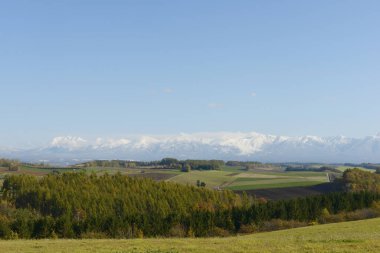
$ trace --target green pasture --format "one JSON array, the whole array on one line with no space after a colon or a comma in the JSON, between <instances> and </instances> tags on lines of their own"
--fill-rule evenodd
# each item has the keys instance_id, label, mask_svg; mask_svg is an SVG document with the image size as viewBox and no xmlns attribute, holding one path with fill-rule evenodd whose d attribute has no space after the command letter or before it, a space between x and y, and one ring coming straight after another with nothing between
<instances>
[{"instance_id":1,"label":"green pasture","mask_svg":"<svg viewBox=\"0 0 380 253\"><path fill-rule=\"evenodd\" d=\"M176 176L169 179L168 181L179 183L192 185L196 185L197 180L199 180L206 183L206 187L212 188L215 187L224 185L229 183L235 180L236 178L232 176L228 176L232 173L228 171L220 171L213 170L209 171L198 171L184 172Z\"/></svg>"},{"instance_id":2,"label":"green pasture","mask_svg":"<svg viewBox=\"0 0 380 253\"><path fill-rule=\"evenodd\" d=\"M199 180L206 183L206 187L212 188L217 187L225 188L233 190L244 190L259 189L276 188L298 186L308 186L327 182L327 174L323 172L259 172L246 171L236 168L233 170L209 171L193 171L185 173L181 173L169 179L169 181L185 184L196 185L197 180Z\"/></svg>"}]
</instances>

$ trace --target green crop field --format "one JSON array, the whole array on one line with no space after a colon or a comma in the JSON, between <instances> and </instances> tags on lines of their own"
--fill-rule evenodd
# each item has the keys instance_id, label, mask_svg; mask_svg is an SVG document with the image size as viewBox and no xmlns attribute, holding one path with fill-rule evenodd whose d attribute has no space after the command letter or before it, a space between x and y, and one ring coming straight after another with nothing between
<instances>
[{"instance_id":1,"label":"green crop field","mask_svg":"<svg viewBox=\"0 0 380 253\"><path fill-rule=\"evenodd\" d=\"M323 172L273 172L271 171L265 172L245 171L238 167L232 167L230 168L225 168L220 171L193 171L186 173L180 173L176 176L173 177L168 180L169 181L185 184L196 185L197 180L199 180L206 183L206 187L212 188L219 187L234 190L248 190L259 189L278 188L302 186L309 186L327 182L328 181L327 174Z\"/></svg>"},{"instance_id":2,"label":"green crop field","mask_svg":"<svg viewBox=\"0 0 380 253\"><path fill-rule=\"evenodd\" d=\"M196 185L197 180L199 180L206 183L206 186L211 188L219 186L222 186L231 182L235 180L236 178L232 176L230 176L232 172L225 171L221 171L211 170L209 171L194 171L181 173L178 175L168 180L170 181L185 184Z\"/></svg>"},{"instance_id":3,"label":"green crop field","mask_svg":"<svg viewBox=\"0 0 380 253\"><path fill-rule=\"evenodd\" d=\"M309 186L327 182L327 177L326 173L314 172L299 172L271 173L251 173L247 172L233 176L238 178L232 182L227 188L233 190L250 190L257 189L280 188L288 187L305 186Z\"/></svg>"},{"instance_id":4,"label":"green crop field","mask_svg":"<svg viewBox=\"0 0 380 253\"><path fill-rule=\"evenodd\" d=\"M86 240L20 240L0 241L0 252L5 253L32 253L36 252L47 253L84 253L88 252L113 253L194 253L206 253L281 252L316 252L320 253L329 252L380 252L380 218L375 219L314 226L271 232L261 233L250 235L221 238L208 238L186 239L175 238L165 239L142 239L120 240L96 239Z\"/></svg>"},{"instance_id":5,"label":"green crop field","mask_svg":"<svg viewBox=\"0 0 380 253\"><path fill-rule=\"evenodd\" d=\"M244 170L244 167L240 166L230 166L224 165L226 166L223 166L221 170L224 171L232 173L236 173L240 172Z\"/></svg>"}]
</instances>

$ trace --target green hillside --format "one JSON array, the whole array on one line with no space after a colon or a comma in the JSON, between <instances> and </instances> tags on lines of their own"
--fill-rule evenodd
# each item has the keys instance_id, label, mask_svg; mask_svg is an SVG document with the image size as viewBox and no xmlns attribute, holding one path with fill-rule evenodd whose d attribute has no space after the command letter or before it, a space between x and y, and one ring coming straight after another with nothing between
<instances>
[{"instance_id":1,"label":"green hillside","mask_svg":"<svg viewBox=\"0 0 380 253\"><path fill-rule=\"evenodd\" d=\"M119 240L27 240L0 241L0 249L2 253L18 252L29 253L35 252L50 253L66 252L75 253L95 252L110 253L172 253L176 252L181 253L194 252L209 253L213 252L217 253L260 252L362 252L380 252L380 218L375 219L315 226L300 228L242 236L222 238L175 239L143 239Z\"/></svg>"}]
</instances>

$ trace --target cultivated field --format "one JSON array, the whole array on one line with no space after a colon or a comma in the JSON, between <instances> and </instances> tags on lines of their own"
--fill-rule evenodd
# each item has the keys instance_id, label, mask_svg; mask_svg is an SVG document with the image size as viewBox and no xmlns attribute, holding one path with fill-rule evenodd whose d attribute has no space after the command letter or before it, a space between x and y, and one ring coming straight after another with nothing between
<instances>
[{"instance_id":1,"label":"cultivated field","mask_svg":"<svg viewBox=\"0 0 380 253\"><path fill-rule=\"evenodd\" d=\"M289 199L314 195L318 195L323 194L330 192L337 192L343 190L343 185L335 183L334 184L328 183L323 183L321 184L306 186L292 187L276 188L259 189L249 190L245 190L245 192L251 195L254 195L259 198L263 198L273 200L280 200ZM235 192L240 193L243 191L236 191Z\"/></svg>"},{"instance_id":2,"label":"cultivated field","mask_svg":"<svg viewBox=\"0 0 380 253\"><path fill-rule=\"evenodd\" d=\"M380 252L380 219L373 219L368 220L322 225L249 235L243 236L220 238L178 239L143 239L121 240L109 240L103 239L95 240L22 240L0 241L0 252L5 253L16 253L14 252L31 253L37 252L46 253L65 253L63 252L74 253L98 252L105 253L192 253L198 252L203 253L276 252L316 252L320 253L327 252Z\"/></svg>"},{"instance_id":3,"label":"cultivated field","mask_svg":"<svg viewBox=\"0 0 380 253\"><path fill-rule=\"evenodd\" d=\"M221 171L192 171L188 173L181 173L178 175L169 179L170 181L187 184L195 184L197 180L199 180L206 183L206 187L214 188L217 187L224 188L236 191L237 190L250 190L259 189L278 188L315 185L328 182L327 174L324 172L286 172L279 170L275 171L271 170L244 170L240 167L229 167L225 166Z\"/></svg>"}]
</instances>

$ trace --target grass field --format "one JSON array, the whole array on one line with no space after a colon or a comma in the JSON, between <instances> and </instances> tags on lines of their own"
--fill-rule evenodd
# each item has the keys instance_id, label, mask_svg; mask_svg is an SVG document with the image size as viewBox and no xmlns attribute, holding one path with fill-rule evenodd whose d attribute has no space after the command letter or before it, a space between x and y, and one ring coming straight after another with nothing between
<instances>
[{"instance_id":1,"label":"grass field","mask_svg":"<svg viewBox=\"0 0 380 253\"><path fill-rule=\"evenodd\" d=\"M216 171L193 171L186 173L181 173L169 179L169 181L186 184L195 185L197 180L199 180L206 183L206 187L212 188L217 187L225 188L233 190L241 190L260 189L289 187L300 186L309 186L327 182L327 178L326 173L312 172L260 172L244 171L236 169L227 171L226 170Z\"/></svg>"},{"instance_id":2,"label":"grass field","mask_svg":"<svg viewBox=\"0 0 380 253\"><path fill-rule=\"evenodd\" d=\"M85 253L89 252L110 253L198 253L221 253L288 252L314 252L318 253L331 252L380 252L380 218L377 219L322 225L249 235L223 238L173 239L143 239L121 240L109 240L103 239L95 240L24 240L0 241L0 252L5 253L34 253L38 252L45 253Z\"/></svg>"},{"instance_id":3,"label":"grass field","mask_svg":"<svg viewBox=\"0 0 380 253\"><path fill-rule=\"evenodd\" d=\"M243 167L232 167L226 166L219 171L193 171L186 173L180 173L176 176L173 177L168 180L169 181L185 184L195 185L197 180L199 180L206 183L206 187L213 188L217 187L235 190L251 190L258 189L279 188L303 186L309 186L327 182L328 180L327 176L325 172L289 172L266 170L268 171L260 170L253 171L249 170L243 170Z\"/></svg>"},{"instance_id":4,"label":"grass field","mask_svg":"<svg viewBox=\"0 0 380 253\"><path fill-rule=\"evenodd\" d=\"M205 182L207 187L211 188L224 185L230 183L236 179L236 178L232 176L228 176L232 173L231 172L225 171L219 171L214 170L210 171L193 171L186 173L182 173L168 180L170 181L185 184L195 185L197 180L199 180Z\"/></svg>"}]
</instances>

